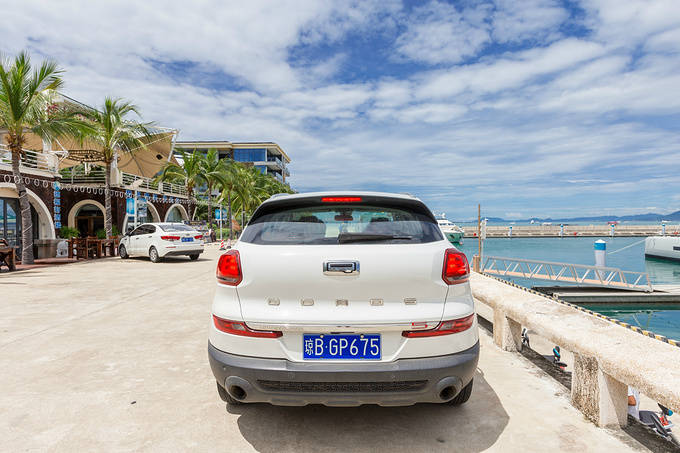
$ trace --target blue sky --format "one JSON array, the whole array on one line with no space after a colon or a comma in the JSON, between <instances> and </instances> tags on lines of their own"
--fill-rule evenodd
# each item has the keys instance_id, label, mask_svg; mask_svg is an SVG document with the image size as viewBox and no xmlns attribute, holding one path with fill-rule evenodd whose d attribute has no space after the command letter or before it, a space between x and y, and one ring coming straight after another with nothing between
<instances>
[{"instance_id":1,"label":"blue sky","mask_svg":"<svg viewBox=\"0 0 680 453\"><path fill-rule=\"evenodd\" d=\"M25 1L4 4L1 50L8 55L27 48L36 59L53 58L66 70L66 95L97 106L107 94L132 99L140 106L145 119L181 130L180 139L276 141L292 156L290 184L299 191L334 189L369 189L412 193L455 220L475 217L478 202L486 215L514 218L668 212L680 209L680 10L676 0L593 0L589 1L499 0L461 2L338 1L160 2Z\"/></svg>"}]
</instances>

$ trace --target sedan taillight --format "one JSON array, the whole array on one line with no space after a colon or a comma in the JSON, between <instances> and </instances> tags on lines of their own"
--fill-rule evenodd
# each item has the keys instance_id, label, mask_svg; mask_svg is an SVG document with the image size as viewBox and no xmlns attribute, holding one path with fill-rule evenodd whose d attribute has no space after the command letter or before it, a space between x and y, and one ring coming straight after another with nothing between
<instances>
[{"instance_id":1,"label":"sedan taillight","mask_svg":"<svg viewBox=\"0 0 680 453\"><path fill-rule=\"evenodd\" d=\"M240 262L240 256L238 250L230 250L219 257L216 273L217 280L221 283L232 286L237 286L242 280L242 274Z\"/></svg>"},{"instance_id":2,"label":"sedan taillight","mask_svg":"<svg viewBox=\"0 0 680 453\"><path fill-rule=\"evenodd\" d=\"M442 278L447 285L457 284L466 282L469 278L470 270L467 258L463 253L454 248L450 248L445 251L442 273Z\"/></svg>"},{"instance_id":3,"label":"sedan taillight","mask_svg":"<svg viewBox=\"0 0 680 453\"><path fill-rule=\"evenodd\" d=\"M473 325L475 314L474 313L466 317L440 322L436 328L427 330L415 331L406 331L402 332L402 336L407 338L422 337L428 337L446 335L462 332L468 329Z\"/></svg>"},{"instance_id":4,"label":"sedan taillight","mask_svg":"<svg viewBox=\"0 0 680 453\"><path fill-rule=\"evenodd\" d=\"M203 238L203 235L198 235L194 236L194 239L199 240Z\"/></svg>"},{"instance_id":5,"label":"sedan taillight","mask_svg":"<svg viewBox=\"0 0 680 453\"><path fill-rule=\"evenodd\" d=\"M162 241L163 240L170 241L176 241L180 240L180 236L161 236Z\"/></svg>"},{"instance_id":6,"label":"sedan taillight","mask_svg":"<svg viewBox=\"0 0 680 453\"><path fill-rule=\"evenodd\" d=\"M251 329L243 322L234 321L221 318L213 315L213 319L215 327L222 332L242 336L264 338L277 338L282 336L282 331L264 331Z\"/></svg>"}]
</instances>

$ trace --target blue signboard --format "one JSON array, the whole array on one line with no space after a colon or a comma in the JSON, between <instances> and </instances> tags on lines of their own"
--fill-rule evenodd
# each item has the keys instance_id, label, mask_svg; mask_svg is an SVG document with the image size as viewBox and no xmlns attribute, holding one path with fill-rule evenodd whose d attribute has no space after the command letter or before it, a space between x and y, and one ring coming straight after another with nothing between
<instances>
[{"instance_id":1,"label":"blue signboard","mask_svg":"<svg viewBox=\"0 0 680 453\"><path fill-rule=\"evenodd\" d=\"M128 198L126 201L126 213L129 215L134 215L135 204L133 198Z\"/></svg>"},{"instance_id":2,"label":"blue signboard","mask_svg":"<svg viewBox=\"0 0 680 453\"><path fill-rule=\"evenodd\" d=\"M55 227L56 229L60 229L61 227L61 222L55 222Z\"/></svg>"},{"instance_id":3,"label":"blue signboard","mask_svg":"<svg viewBox=\"0 0 680 453\"><path fill-rule=\"evenodd\" d=\"M218 209L215 209L215 218L216 220L220 220L221 218L221 211L218 207Z\"/></svg>"}]
</instances>

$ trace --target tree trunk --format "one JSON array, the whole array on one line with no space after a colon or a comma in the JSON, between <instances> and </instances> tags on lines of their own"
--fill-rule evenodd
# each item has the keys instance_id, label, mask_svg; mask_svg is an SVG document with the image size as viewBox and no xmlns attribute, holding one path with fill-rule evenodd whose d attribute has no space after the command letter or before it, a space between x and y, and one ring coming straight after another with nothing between
<instances>
[{"instance_id":1,"label":"tree trunk","mask_svg":"<svg viewBox=\"0 0 680 453\"><path fill-rule=\"evenodd\" d=\"M229 239L231 242L232 238L232 230L233 232L232 223L232 217L231 194L231 190L228 190L228 215L229 235Z\"/></svg>"},{"instance_id":2,"label":"tree trunk","mask_svg":"<svg viewBox=\"0 0 680 453\"><path fill-rule=\"evenodd\" d=\"M112 235L112 219L111 196L111 162L107 161L105 164L106 169L105 176L105 223L106 237L111 239Z\"/></svg>"},{"instance_id":3,"label":"tree trunk","mask_svg":"<svg viewBox=\"0 0 680 453\"><path fill-rule=\"evenodd\" d=\"M10 148L12 157L12 170L16 189L18 194L21 214L22 236L21 240L22 248L21 259L23 264L34 264L33 243L33 229L30 205L26 189L20 169L21 145L15 142L10 144Z\"/></svg>"}]
</instances>

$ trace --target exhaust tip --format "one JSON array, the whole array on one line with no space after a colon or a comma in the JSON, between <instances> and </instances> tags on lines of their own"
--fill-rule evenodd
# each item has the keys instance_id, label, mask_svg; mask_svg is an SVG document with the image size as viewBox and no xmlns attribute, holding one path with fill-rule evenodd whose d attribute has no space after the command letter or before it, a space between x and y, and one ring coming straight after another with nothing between
<instances>
[{"instance_id":1,"label":"exhaust tip","mask_svg":"<svg viewBox=\"0 0 680 453\"><path fill-rule=\"evenodd\" d=\"M439 396L443 401L447 401L455 397L455 388L452 386L447 386L440 391Z\"/></svg>"},{"instance_id":2,"label":"exhaust tip","mask_svg":"<svg viewBox=\"0 0 680 453\"><path fill-rule=\"evenodd\" d=\"M228 391L231 396L240 401L244 401L247 396L247 394L245 390L241 387L237 385L233 385L229 387Z\"/></svg>"}]
</instances>

